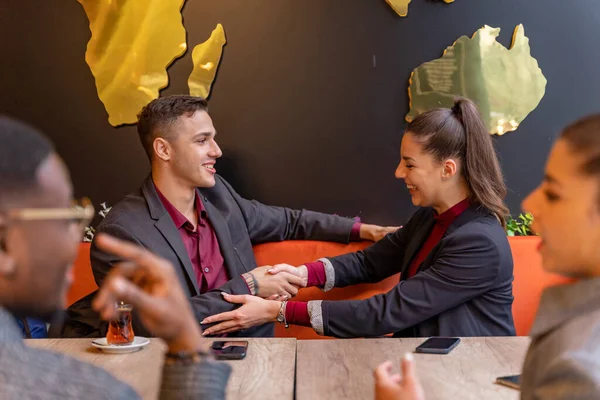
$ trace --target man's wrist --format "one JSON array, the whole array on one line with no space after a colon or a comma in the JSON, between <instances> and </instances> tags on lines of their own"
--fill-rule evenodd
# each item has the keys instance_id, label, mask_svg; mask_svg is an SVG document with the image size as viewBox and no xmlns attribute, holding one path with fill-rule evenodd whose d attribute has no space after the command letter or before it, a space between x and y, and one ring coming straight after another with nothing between
<instances>
[{"instance_id":1,"label":"man's wrist","mask_svg":"<svg viewBox=\"0 0 600 400\"><path fill-rule=\"evenodd\" d=\"M168 347L168 353L172 353L172 354L184 352L204 352L208 350L208 342L202 337L200 329L198 325L195 323L187 327L180 329L181 334L170 340L165 340Z\"/></svg>"},{"instance_id":2,"label":"man's wrist","mask_svg":"<svg viewBox=\"0 0 600 400\"><path fill-rule=\"evenodd\" d=\"M352 227L350 234L350 241L353 242L359 241L362 239L361 236L361 228L363 224L359 222L355 222Z\"/></svg>"},{"instance_id":3,"label":"man's wrist","mask_svg":"<svg viewBox=\"0 0 600 400\"><path fill-rule=\"evenodd\" d=\"M258 293L259 287L258 282L254 275L252 273L248 272L241 275L242 277L245 281L248 287L249 291L251 295L257 295Z\"/></svg>"}]
</instances>

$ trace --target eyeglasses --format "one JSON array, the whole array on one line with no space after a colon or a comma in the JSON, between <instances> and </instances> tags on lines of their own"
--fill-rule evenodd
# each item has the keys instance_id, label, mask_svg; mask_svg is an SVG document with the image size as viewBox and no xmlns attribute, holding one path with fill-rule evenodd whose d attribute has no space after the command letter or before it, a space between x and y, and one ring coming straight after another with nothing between
<instances>
[{"instance_id":1,"label":"eyeglasses","mask_svg":"<svg viewBox=\"0 0 600 400\"><path fill-rule=\"evenodd\" d=\"M52 220L68 220L76 224L81 233L94 217L94 208L91 202L87 197L82 199L74 201L72 207L58 208L26 208L9 210L6 215L8 220L19 221Z\"/></svg>"}]
</instances>

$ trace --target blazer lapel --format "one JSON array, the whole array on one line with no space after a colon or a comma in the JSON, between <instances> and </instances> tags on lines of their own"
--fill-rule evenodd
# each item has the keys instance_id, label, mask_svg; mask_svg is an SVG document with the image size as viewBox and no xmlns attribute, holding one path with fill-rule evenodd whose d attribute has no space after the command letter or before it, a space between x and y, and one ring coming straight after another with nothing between
<instances>
[{"instance_id":1,"label":"blazer lapel","mask_svg":"<svg viewBox=\"0 0 600 400\"><path fill-rule=\"evenodd\" d=\"M160 232L176 254L183 266L189 280L193 286L196 292L195 294L199 294L199 289L196 276L191 261L182 241L181 237L172 219L162 204L150 176L142 187L142 191L148 203L151 216L156 221L155 226Z\"/></svg>"},{"instance_id":2,"label":"blazer lapel","mask_svg":"<svg viewBox=\"0 0 600 400\"><path fill-rule=\"evenodd\" d=\"M401 280L407 279L407 273L411 263L413 260L416 254L421 248L423 244L430 232L433 227L435 221L432 217L425 221L421 224L413 234L413 238L414 239L410 240L405 252L404 261L401 273Z\"/></svg>"},{"instance_id":3,"label":"blazer lapel","mask_svg":"<svg viewBox=\"0 0 600 400\"><path fill-rule=\"evenodd\" d=\"M191 261L182 241L180 234L176 228L169 214L165 213L166 214L155 223L156 228L159 230L171 247L183 265L188 277L192 284L197 294L199 294L199 288L197 282L197 278L192 265Z\"/></svg>"},{"instance_id":4,"label":"blazer lapel","mask_svg":"<svg viewBox=\"0 0 600 400\"><path fill-rule=\"evenodd\" d=\"M236 259L237 257L234 251L235 250L232 242L230 233L225 219L216 207L199 191L209 220L216 234L220 250L224 260L226 270L230 278L232 278L241 273L250 271L240 261L239 263L244 269L244 271L240 271L235 267L238 263Z\"/></svg>"}]
</instances>

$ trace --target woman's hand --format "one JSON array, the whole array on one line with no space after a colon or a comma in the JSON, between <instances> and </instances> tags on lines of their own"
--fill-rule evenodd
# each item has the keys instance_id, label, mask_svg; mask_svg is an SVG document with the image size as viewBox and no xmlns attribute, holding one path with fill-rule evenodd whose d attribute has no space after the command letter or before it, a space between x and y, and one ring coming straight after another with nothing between
<instances>
[{"instance_id":1,"label":"woman's hand","mask_svg":"<svg viewBox=\"0 0 600 400\"><path fill-rule=\"evenodd\" d=\"M214 335L228 333L276 321L282 302L276 301L266 300L256 296L246 295L232 295L222 292L222 294L226 301L236 304L242 304L242 306L235 310L214 315L204 319L201 324L207 324L218 323L203 331L203 335Z\"/></svg>"}]
</instances>

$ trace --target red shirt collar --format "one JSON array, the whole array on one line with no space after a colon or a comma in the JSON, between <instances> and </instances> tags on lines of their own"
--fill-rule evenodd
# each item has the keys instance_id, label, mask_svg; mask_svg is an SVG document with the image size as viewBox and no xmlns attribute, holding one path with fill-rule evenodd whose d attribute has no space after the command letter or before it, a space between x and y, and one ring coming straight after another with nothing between
<instances>
[{"instance_id":1,"label":"red shirt collar","mask_svg":"<svg viewBox=\"0 0 600 400\"><path fill-rule=\"evenodd\" d=\"M434 218L436 221L436 223L442 224L447 226L449 225L470 206L470 201L468 198L456 204L441 214L438 215L434 210Z\"/></svg>"},{"instance_id":2,"label":"red shirt collar","mask_svg":"<svg viewBox=\"0 0 600 400\"><path fill-rule=\"evenodd\" d=\"M154 185L157 193L163 205L173 221L177 229L179 229L187 223L192 227L193 225L167 198L163 195L156 185ZM196 189L195 194L195 205L197 209L198 216L202 215L206 212L198 192ZM197 223L202 224L201 217Z\"/></svg>"}]
</instances>

